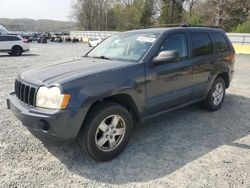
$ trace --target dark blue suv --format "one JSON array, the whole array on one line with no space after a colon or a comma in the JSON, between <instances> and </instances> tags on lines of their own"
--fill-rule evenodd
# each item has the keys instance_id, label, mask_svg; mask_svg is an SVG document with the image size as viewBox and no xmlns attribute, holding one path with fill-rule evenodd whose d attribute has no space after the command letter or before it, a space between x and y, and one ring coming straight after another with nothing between
<instances>
[{"instance_id":1,"label":"dark blue suv","mask_svg":"<svg viewBox=\"0 0 250 188\"><path fill-rule=\"evenodd\" d=\"M200 102L209 110L214 111L220 109L225 96L225 91L229 86L233 76L234 70L235 52L224 31L212 28L204 28L178 27L176 28L158 28L130 31L117 34L106 39L80 59L64 63L27 71L19 74L15 82L15 91L11 93L7 101L8 106L13 112L32 133L44 142L59 143L76 139L82 148L86 151L96 160L109 160L120 154L127 144L133 130L133 122L141 122L171 110L195 103Z\"/></svg>"}]
</instances>

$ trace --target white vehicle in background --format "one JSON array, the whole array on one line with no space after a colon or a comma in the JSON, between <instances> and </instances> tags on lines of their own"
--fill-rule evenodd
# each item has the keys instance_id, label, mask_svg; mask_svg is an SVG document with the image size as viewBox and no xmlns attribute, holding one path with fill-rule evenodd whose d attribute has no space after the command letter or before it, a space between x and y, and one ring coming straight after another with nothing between
<instances>
[{"instance_id":1,"label":"white vehicle in background","mask_svg":"<svg viewBox=\"0 0 250 188\"><path fill-rule=\"evenodd\" d=\"M18 56L22 55L23 52L29 51L29 47L28 42L27 40L22 38L18 36L12 35L0 35L0 53L8 53L10 55Z\"/></svg>"},{"instance_id":2,"label":"white vehicle in background","mask_svg":"<svg viewBox=\"0 0 250 188\"><path fill-rule=\"evenodd\" d=\"M97 37L95 38L90 38L89 43L88 43L90 47L95 47L102 42L105 38L106 37Z\"/></svg>"}]
</instances>

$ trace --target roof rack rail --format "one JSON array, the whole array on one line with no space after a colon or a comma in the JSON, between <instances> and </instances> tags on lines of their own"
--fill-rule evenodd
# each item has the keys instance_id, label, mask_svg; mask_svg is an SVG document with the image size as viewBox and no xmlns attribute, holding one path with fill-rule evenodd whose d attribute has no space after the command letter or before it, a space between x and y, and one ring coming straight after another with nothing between
<instances>
[{"instance_id":1,"label":"roof rack rail","mask_svg":"<svg viewBox=\"0 0 250 188\"><path fill-rule=\"evenodd\" d=\"M146 27L145 27L142 29L152 28L161 27L159 28L163 27L161 28L168 27L178 27L182 24L178 23L175 23L177 24L162 24L154 25Z\"/></svg>"},{"instance_id":2,"label":"roof rack rail","mask_svg":"<svg viewBox=\"0 0 250 188\"><path fill-rule=\"evenodd\" d=\"M144 29L155 28L157 27L162 28L167 27L165 28L178 27L198 27L196 28L200 27L211 28L215 28L219 29L222 27L217 26L201 25L193 25L186 23L177 23L173 24L162 24L149 26L140 28L135 28L138 29Z\"/></svg>"},{"instance_id":3,"label":"roof rack rail","mask_svg":"<svg viewBox=\"0 0 250 188\"><path fill-rule=\"evenodd\" d=\"M215 26L203 25L193 25L186 23L185 24L181 24L180 27L202 27L211 28L215 28L219 29L220 27L219 26Z\"/></svg>"}]
</instances>

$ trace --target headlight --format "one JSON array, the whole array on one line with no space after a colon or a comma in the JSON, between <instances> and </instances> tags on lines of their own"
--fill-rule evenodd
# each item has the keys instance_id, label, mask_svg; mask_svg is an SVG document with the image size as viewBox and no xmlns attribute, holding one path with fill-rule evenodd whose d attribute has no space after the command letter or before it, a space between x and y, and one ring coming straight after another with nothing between
<instances>
[{"instance_id":1,"label":"headlight","mask_svg":"<svg viewBox=\"0 0 250 188\"><path fill-rule=\"evenodd\" d=\"M56 87L46 88L48 87L43 86L39 88L36 97L36 106L39 107L53 109L64 109L67 107L70 97L70 95L66 94L61 94L60 88Z\"/></svg>"}]
</instances>

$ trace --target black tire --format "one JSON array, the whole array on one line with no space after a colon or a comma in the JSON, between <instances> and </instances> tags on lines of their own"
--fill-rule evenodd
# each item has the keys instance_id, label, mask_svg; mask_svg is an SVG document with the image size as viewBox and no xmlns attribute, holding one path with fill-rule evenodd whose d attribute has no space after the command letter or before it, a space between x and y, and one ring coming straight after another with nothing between
<instances>
[{"instance_id":1,"label":"black tire","mask_svg":"<svg viewBox=\"0 0 250 188\"><path fill-rule=\"evenodd\" d=\"M23 51L22 47L18 46L14 46L12 49L11 54L17 56L21 56Z\"/></svg>"},{"instance_id":2,"label":"black tire","mask_svg":"<svg viewBox=\"0 0 250 188\"><path fill-rule=\"evenodd\" d=\"M133 121L130 114L125 108L120 105L116 103L110 102L105 102L95 106L91 111L84 123L77 140L83 150L89 154L90 156L96 160L101 161L107 161L112 159L119 155L125 148L131 136L133 128ZM123 135L116 147L113 150L109 151L104 151L98 147L97 143L96 142L96 137L99 125L107 118L111 116L113 115L117 115L123 119L125 130Z\"/></svg>"},{"instance_id":3,"label":"black tire","mask_svg":"<svg viewBox=\"0 0 250 188\"><path fill-rule=\"evenodd\" d=\"M208 110L213 111L219 110L221 107L223 103L225 97L226 89L225 82L223 78L221 77L217 77L213 84L211 89L206 100L203 101L203 107ZM217 105L214 101L214 99L213 95L216 89L216 86L219 84L221 84L223 93L222 97L220 101L220 103L219 101Z\"/></svg>"}]
</instances>

